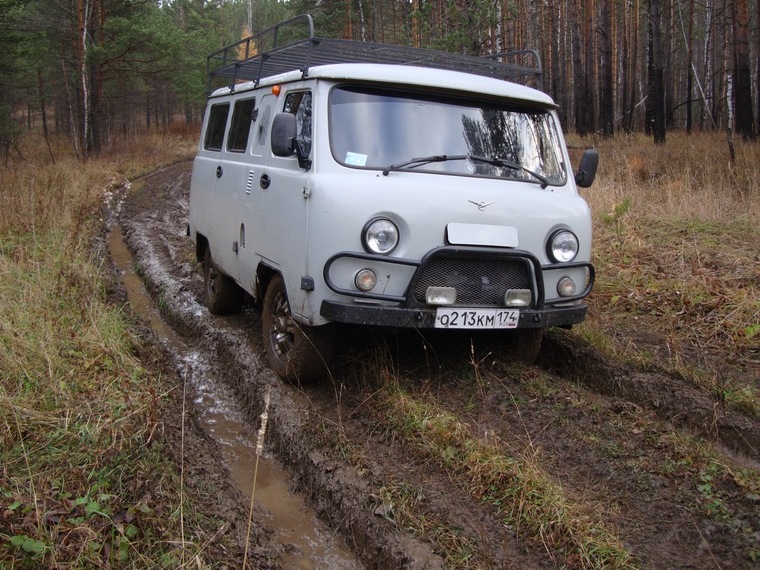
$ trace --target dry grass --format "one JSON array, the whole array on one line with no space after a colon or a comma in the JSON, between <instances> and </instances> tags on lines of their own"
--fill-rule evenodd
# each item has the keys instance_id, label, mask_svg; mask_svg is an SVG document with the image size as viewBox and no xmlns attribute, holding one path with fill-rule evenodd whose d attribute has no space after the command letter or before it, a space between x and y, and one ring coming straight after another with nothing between
<instances>
[{"instance_id":1,"label":"dry grass","mask_svg":"<svg viewBox=\"0 0 760 570\"><path fill-rule=\"evenodd\" d=\"M3 523L0 533L0 565L27 567L181 566L183 560L181 524L187 529L189 508L183 508L185 521L179 520L179 475L151 443L161 394L149 388L162 382L136 356L142 348L125 315L105 302L105 277L91 245L100 228L99 212L111 184L192 154L194 139L179 137L149 138L127 148L110 148L101 159L82 165L61 146L54 147L55 165L36 140L21 148L24 159L0 170L0 463L0 501ZM738 406L758 414L757 381L760 329L760 147L740 144L737 165L729 166L723 136L670 136L666 147L655 147L645 138L601 143L601 172L594 188L584 191L595 217L595 260L598 276L589 321L580 330L614 355L675 370ZM433 460L450 470L475 498L504 506L504 519L521 527L561 558L581 557L590 567L623 567L631 562L615 536L594 522L583 508L569 500L526 454L505 454L504 447L472 436L465 425L424 399L411 398L388 382L381 398L397 429ZM440 537L451 542L451 560L466 559L470 546L455 538ZM147 498L144 480L161 489L161 499ZM746 376L727 375L723 362ZM416 521L430 533L436 522Z\"/></svg>"},{"instance_id":2,"label":"dry grass","mask_svg":"<svg viewBox=\"0 0 760 570\"><path fill-rule=\"evenodd\" d=\"M174 138L164 141L150 140L134 146L117 164L106 158L83 165L59 147L54 165L47 154L34 154L32 143L21 151L25 158L0 170L0 429L0 502L3 524L0 533L0 566L22 568L86 568L116 565L123 567L180 566L187 555L178 548L179 528L176 505L185 499L179 494L178 473L154 439L165 383L156 373L144 367L140 355L144 348L124 310L106 303L107 274L103 271L104 252L92 249L101 228L99 216L110 182L175 159L178 154Z\"/></svg>"},{"instance_id":3,"label":"dry grass","mask_svg":"<svg viewBox=\"0 0 760 570\"><path fill-rule=\"evenodd\" d=\"M666 147L655 147L649 139L638 138L600 143L601 171L593 188L583 191L594 212L594 261L598 272L589 321L578 330L615 357L644 365L661 367L685 376L726 401L757 415L759 409L756 380L760 375L760 288L760 146L740 145L737 165L728 165L724 139L720 135L691 137L670 135ZM579 503L550 478L530 450L513 449L507 442L480 437L454 415L438 406L418 383L404 387L388 356L378 356L360 378L374 378L372 401L380 419L421 456L445 469L458 486L468 491L474 499L496 506L506 524L538 543L560 563L594 568L635 566L635 562L612 531L594 519L594 506ZM474 547L458 535L448 536L438 522L415 509L415 490L391 485L384 488L396 522L432 539L451 563L465 562ZM716 472L727 478L726 468L715 460L683 445L678 449L707 473ZM736 374L729 376L725 364L730 363ZM710 505L720 504L713 496Z\"/></svg>"},{"instance_id":4,"label":"dry grass","mask_svg":"<svg viewBox=\"0 0 760 570\"><path fill-rule=\"evenodd\" d=\"M737 163L730 166L724 135L687 136L670 133L667 145L658 147L642 137L600 143L600 172L594 187L583 192L594 213L594 258L598 279L592 299L591 319L580 330L619 357L676 371L722 398L754 414L760 414L755 381L760 371L760 248L760 145L739 144Z\"/></svg>"},{"instance_id":5,"label":"dry grass","mask_svg":"<svg viewBox=\"0 0 760 570\"><path fill-rule=\"evenodd\" d=\"M42 232L51 229L65 229L76 234L79 229L71 224L93 223L93 216L102 205L105 192L109 184L150 172L163 165L192 156L196 143L192 137L177 135L148 135L139 141L123 142L107 149L100 157L85 164L80 162L62 140L53 145L54 162L46 151L42 141L31 136L21 141L20 148L22 158L0 166L0 236L15 233Z\"/></svg>"},{"instance_id":6,"label":"dry grass","mask_svg":"<svg viewBox=\"0 0 760 570\"><path fill-rule=\"evenodd\" d=\"M394 371L388 369L388 358L380 355L371 367L381 387L373 404L390 428L422 457L444 469L457 487L462 489L476 501L493 507L502 523L544 550L559 566L586 568L636 568L633 559L618 537L595 516L593 510L571 498L543 468L531 449L517 449L492 434L484 437L475 435L471 427L443 408L417 387L404 387ZM407 491L389 487L389 502L396 504L395 515L399 523L415 529L436 543L450 563L464 562L475 547L459 535L448 536L436 522L421 517L404 504L414 497Z\"/></svg>"}]
</instances>

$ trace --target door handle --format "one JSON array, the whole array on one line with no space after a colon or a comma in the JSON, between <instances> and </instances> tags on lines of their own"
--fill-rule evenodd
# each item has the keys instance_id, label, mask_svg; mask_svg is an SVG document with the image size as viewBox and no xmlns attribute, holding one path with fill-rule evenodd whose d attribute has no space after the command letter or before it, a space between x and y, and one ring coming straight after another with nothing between
<instances>
[{"instance_id":1,"label":"door handle","mask_svg":"<svg viewBox=\"0 0 760 570\"><path fill-rule=\"evenodd\" d=\"M221 165L218 165L216 171L216 176L217 178L221 178L223 174L223 169Z\"/></svg>"},{"instance_id":2,"label":"door handle","mask_svg":"<svg viewBox=\"0 0 760 570\"><path fill-rule=\"evenodd\" d=\"M271 182L270 178L267 174L263 174L260 178L260 186L262 189L266 189L270 186Z\"/></svg>"}]
</instances>

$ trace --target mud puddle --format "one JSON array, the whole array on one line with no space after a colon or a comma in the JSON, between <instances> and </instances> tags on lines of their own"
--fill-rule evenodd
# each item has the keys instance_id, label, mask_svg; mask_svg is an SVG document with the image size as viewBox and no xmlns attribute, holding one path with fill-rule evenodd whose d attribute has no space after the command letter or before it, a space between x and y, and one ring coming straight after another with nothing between
<instances>
[{"instance_id":1,"label":"mud puddle","mask_svg":"<svg viewBox=\"0 0 760 570\"><path fill-rule=\"evenodd\" d=\"M120 271L129 302L135 312L148 323L160 341L166 344L183 363L185 379L192 385L197 419L201 426L216 442L235 483L248 502L253 494L256 504L268 513L266 524L277 533L276 540L285 547L281 560L284 567L299 569L354 569L363 567L338 536L319 522L315 512L306 505L304 497L291 491L290 477L279 464L266 455L256 456L256 433L246 421L233 395L215 376L213 366L183 341L162 319L157 308L134 269L132 256L123 239L121 229L116 226L109 232L107 242L113 261Z\"/></svg>"}]
</instances>

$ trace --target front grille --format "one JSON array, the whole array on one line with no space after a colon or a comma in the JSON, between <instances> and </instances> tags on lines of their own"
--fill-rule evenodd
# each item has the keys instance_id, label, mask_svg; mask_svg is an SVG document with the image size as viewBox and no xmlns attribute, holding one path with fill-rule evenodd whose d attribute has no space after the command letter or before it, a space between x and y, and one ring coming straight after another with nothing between
<instances>
[{"instance_id":1,"label":"front grille","mask_svg":"<svg viewBox=\"0 0 760 570\"><path fill-rule=\"evenodd\" d=\"M450 257L439 257L430 260L421 270L421 274L414 289L414 294L418 303L424 304L426 291L429 286L444 287L454 287L457 291L457 306L503 306L505 293L509 289L531 289L528 273L528 264L520 260L503 260L466 259Z\"/></svg>"}]
</instances>

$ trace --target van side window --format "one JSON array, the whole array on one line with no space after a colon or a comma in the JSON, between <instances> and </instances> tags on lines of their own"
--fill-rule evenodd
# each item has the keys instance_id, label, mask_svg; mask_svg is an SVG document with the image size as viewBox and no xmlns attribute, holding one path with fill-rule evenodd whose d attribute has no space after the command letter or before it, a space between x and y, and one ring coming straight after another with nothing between
<instances>
[{"instance_id":1,"label":"van side window","mask_svg":"<svg viewBox=\"0 0 760 570\"><path fill-rule=\"evenodd\" d=\"M204 141L204 149L209 150L221 151L222 147L229 109L229 103L212 105L210 113Z\"/></svg>"},{"instance_id":2,"label":"van side window","mask_svg":"<svg viewBox=\"0 0 760 570\"><path fill-rule=\"evenodd\" d=\"M286 97L283 112L295 114L297 123L297 135L296 139L301 143L301 147L305 155L309 157L312 143L312 94L308 91L289 93Z\"/></svg>"},{"instance_id":3,"label":"van side window","mask_svg":"<svg viewBox=\"0 0 760 570\"><path fill-rule=\"evenodd\" d=\"M235 103L232 120L227 142L227 150L231 152L244 152L247 146L248 139L253 119L253 113L255 106L255 99L251 99L239 100Z\"/></svg>"}]
</instances>

